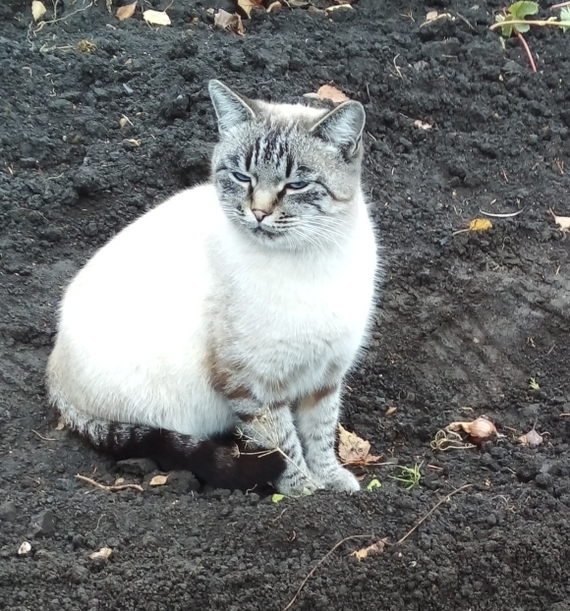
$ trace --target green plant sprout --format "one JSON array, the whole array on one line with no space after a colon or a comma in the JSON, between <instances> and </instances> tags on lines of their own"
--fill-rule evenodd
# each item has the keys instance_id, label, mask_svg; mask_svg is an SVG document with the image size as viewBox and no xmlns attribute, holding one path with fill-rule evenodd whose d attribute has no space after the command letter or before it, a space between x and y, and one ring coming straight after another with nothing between
<instances>
[{"instance_id":1,"label":"green plant sprout","mask_svg":"<svg viewBox=\"0 0 570 611\"><path fill-rule=\"evenodd\" d=\"M537 382L535 378L530 378L529 383L529 388L533 390L540 390L540 386L538 382Z\"/></svg>"},{"instance_id":2,"label":"green plant sprout","mask_svg":"<svg viewBox=\"0 0 570 611\"><path fill-rule=\"evenodd\" d=\"M570 9L565 2L560 11L559 19L552 17L546 20L527 20L525 17L535 15L539 12L539 4L535 2L523 0L511 4L507 9L503 9L503 14L497 15L495 24L490 27L491 30L500 28L503 37L508 38L514 34L518 38L524 49L528 57L533 71L537 72L536 65L530 48L522 34L530 30L531 25L546 27L551 26L558 27L564 32L570 28ZM561 5L556 5L551 8L560 8Z\"/></svg>"},{"instance_id":3,"label":"green plant sprout","mask_svg":"<svg viewBox=\"0 0 570 611\"><path fill-rule=\"evenodd\" d=\"M400 470L400 476L390 476L390 478L403 484L404 488L409 491L416 487L419 483L421 479L421 473L420 469L423 463L414 465L414 467L398 466Z\"/></svg>"}]
</instances>

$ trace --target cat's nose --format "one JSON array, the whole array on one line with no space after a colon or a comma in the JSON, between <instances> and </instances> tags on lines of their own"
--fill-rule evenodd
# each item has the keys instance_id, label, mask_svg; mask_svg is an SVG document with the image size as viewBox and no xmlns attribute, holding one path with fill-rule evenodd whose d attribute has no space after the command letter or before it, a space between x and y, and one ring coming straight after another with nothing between
<instances>
[{"instance_id":1,"label":"cat's nose","mask_svg":"<svg viewBox=\"0 0 570 611\"><path fill-rule=\"evenodd\" d=\"M271 214L269 211L258 209L254 209L252 208L251 210L257 220L257 221L261 223L265 217L269 216Z\"/></svg>"}]
</instances>

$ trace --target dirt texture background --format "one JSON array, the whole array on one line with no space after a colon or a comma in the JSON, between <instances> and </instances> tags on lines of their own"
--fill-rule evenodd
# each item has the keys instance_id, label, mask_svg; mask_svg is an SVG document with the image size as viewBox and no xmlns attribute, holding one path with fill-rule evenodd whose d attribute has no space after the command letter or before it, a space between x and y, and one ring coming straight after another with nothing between
<instances>
[{"instance_id":1,"label":"dirt texture background","mask_svg":"<svg viewBox=\"0 0 570 611\"><path fill-rule=\"evenodd\" d=\"M516 38L501 46L499 34L488 31L501 2L361 0L354 8L325 13L299 10L254 14L242 38L213 26L214 0L176 0L169 9L171 28L149 28L138 16L121 23L106 11L103 1L81 12L82 0L60 2L56 22L35 31L28 1L3 0L0 9L0 608L12 610L283 610L307 574L337 542L351 535L364 535L343 543L319 566L294 603L293 609L356 609L363 611L570 610L570 418L559 415L570 412L570 244L547 210L570 217L570 36L555 29L534 29L526 36L537 58L539 73L533 74ZM390 465L368 471L364 483L377 476L383 487L352 496L327 493L274 504L271 498L199 489L190 473L174 473L165 487L149 488L154 466L145 462L121 467L56 427L57 418L46 403L42 376L53 338L56 308L63 287L90 255L126 224L179 189L207 179L216 129L205 85L214 76L249 96L289 102L330 82L364 104L368 114L364 184L384 247L386 276L369 350L347 382L343 423L369 441L383 461L409 466L423 462L421 484L409 492L388 477L399 472ZM429 441L448 423L483 414L493 417L503 437L478 449L434 452ZM450 491L469 482L470 486L439 506L403 544L387 546L383 553L358 562L349 552L387 536L393 544ZM494 219L491 231L455 233L484 211L502 213L525 209L515 218ZM75 478L78 473L108 484L119 477L143 485L144 491L103 492ZM546 441L536 448L522 447L515 438L535 425ZM452 16L422 27L426 11L435 8ZM114 549L110 560L89 559L102 546ZM84 39L97 45L90 53L76 47ZM24 540L32 544L29 554L17 554ZM417 119L432 126L427 131L414 124ZM529 389L530 377L541 389Z\"/></svg>"}]
</instances>

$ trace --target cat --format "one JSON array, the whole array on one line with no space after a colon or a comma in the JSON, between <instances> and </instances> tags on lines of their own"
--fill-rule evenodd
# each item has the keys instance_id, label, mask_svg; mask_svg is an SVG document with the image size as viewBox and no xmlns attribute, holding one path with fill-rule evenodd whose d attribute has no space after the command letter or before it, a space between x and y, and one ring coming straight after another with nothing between
<instances>
[{"instance_id":1,"label":"cat","mask_svg":"<svg viewBox=\"0 0 570 611\"><path fill-rule=\"evenodd\" d=\"M372 312L378 263L375 235L361 188L362 138L366 112L358 101L347 101L330 110L249 100L214 79L208 86L218 123L219 139L212 157L212 182L184 190L139 218L99 250L71 282L62 299L55 345L48 361L46 380L50 399L70 428L116 458L151 456L164 468L185 467L202 481L219 487L247 489L266 486L286 495L300 495L322 488L352 492L359 490L358 480L336 460L335 451L343 378L357 357L367 333Z\"/></svg>"}]
</instances>

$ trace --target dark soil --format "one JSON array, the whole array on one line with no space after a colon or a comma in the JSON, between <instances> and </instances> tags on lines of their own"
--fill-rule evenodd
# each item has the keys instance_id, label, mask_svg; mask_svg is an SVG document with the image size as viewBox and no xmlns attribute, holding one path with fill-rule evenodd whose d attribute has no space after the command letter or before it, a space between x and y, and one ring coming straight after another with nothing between
<instances>
[{"instance_id":1,"label":"dark soil","mask_svg":"<svg viewBox=\"0 0 570 611\"><path fill-rule=\"evenodd\" d=\"M34 32L28 1L2 0L0 7L0 470L0 608L14 610L283 610L311 568L343 537L365 535L339 545L309 580L292 608L403 611L570 610L570 418L559 415L570 412L570 244L547 210L570 217L570 36L555 29L534 29L526 36L537 58L539 73L533 74L516 38L505 42L488 28L501 4L495 0L476 6L472 0L397 1L361 0L354 8L325 13L296 10L252 17L243 38L213 27L212 0L175 0L170 9L171 28L150 28L138 17L121 23L107 13L103 2L73 15L83 0L60 2L57 21ZM365 105L368 114L365 183L384 248L387 274L369 351L348 381L344 424L369 440L383 461L410 466L422 462L420 485L408 492L389 477L399 473L393 465L366 472L365 484L375 475L383 487L352 496L324 493L294 501L216 491L198 491L191 475L176 472L164 487L149 488L154 465L119 466L56 427L56 416L47 405L41 377L53 339L56 308L64 284L98 247L133 219L177 190L208 178L209 155L217 133L205 83L215 76L248 96L291 101L329 81ZM433 452L429 443L446 424L484 414L493 417L502 436L479 449ZM406 541L358 563L349 552L387 536L393 544L441 499L467 482L472 485L438 507ZM494 218L491 231L455 233L484 211L502 213L525 209L515 218ZM108 484L120 476L145 488L108 493L75 478L78 473ZM545 442L536 448L522 447L516 438L535 424ZM450 11L452 18L420 26L430 8ZM108 561L88 558L103 546L114 549ZM97 46L90 52L77 50L84 38ZM18 555L22 542L31 542L31 553ZM432 126L427 131L413 124L417 119Z\"/></svg>"}]
</instances>

